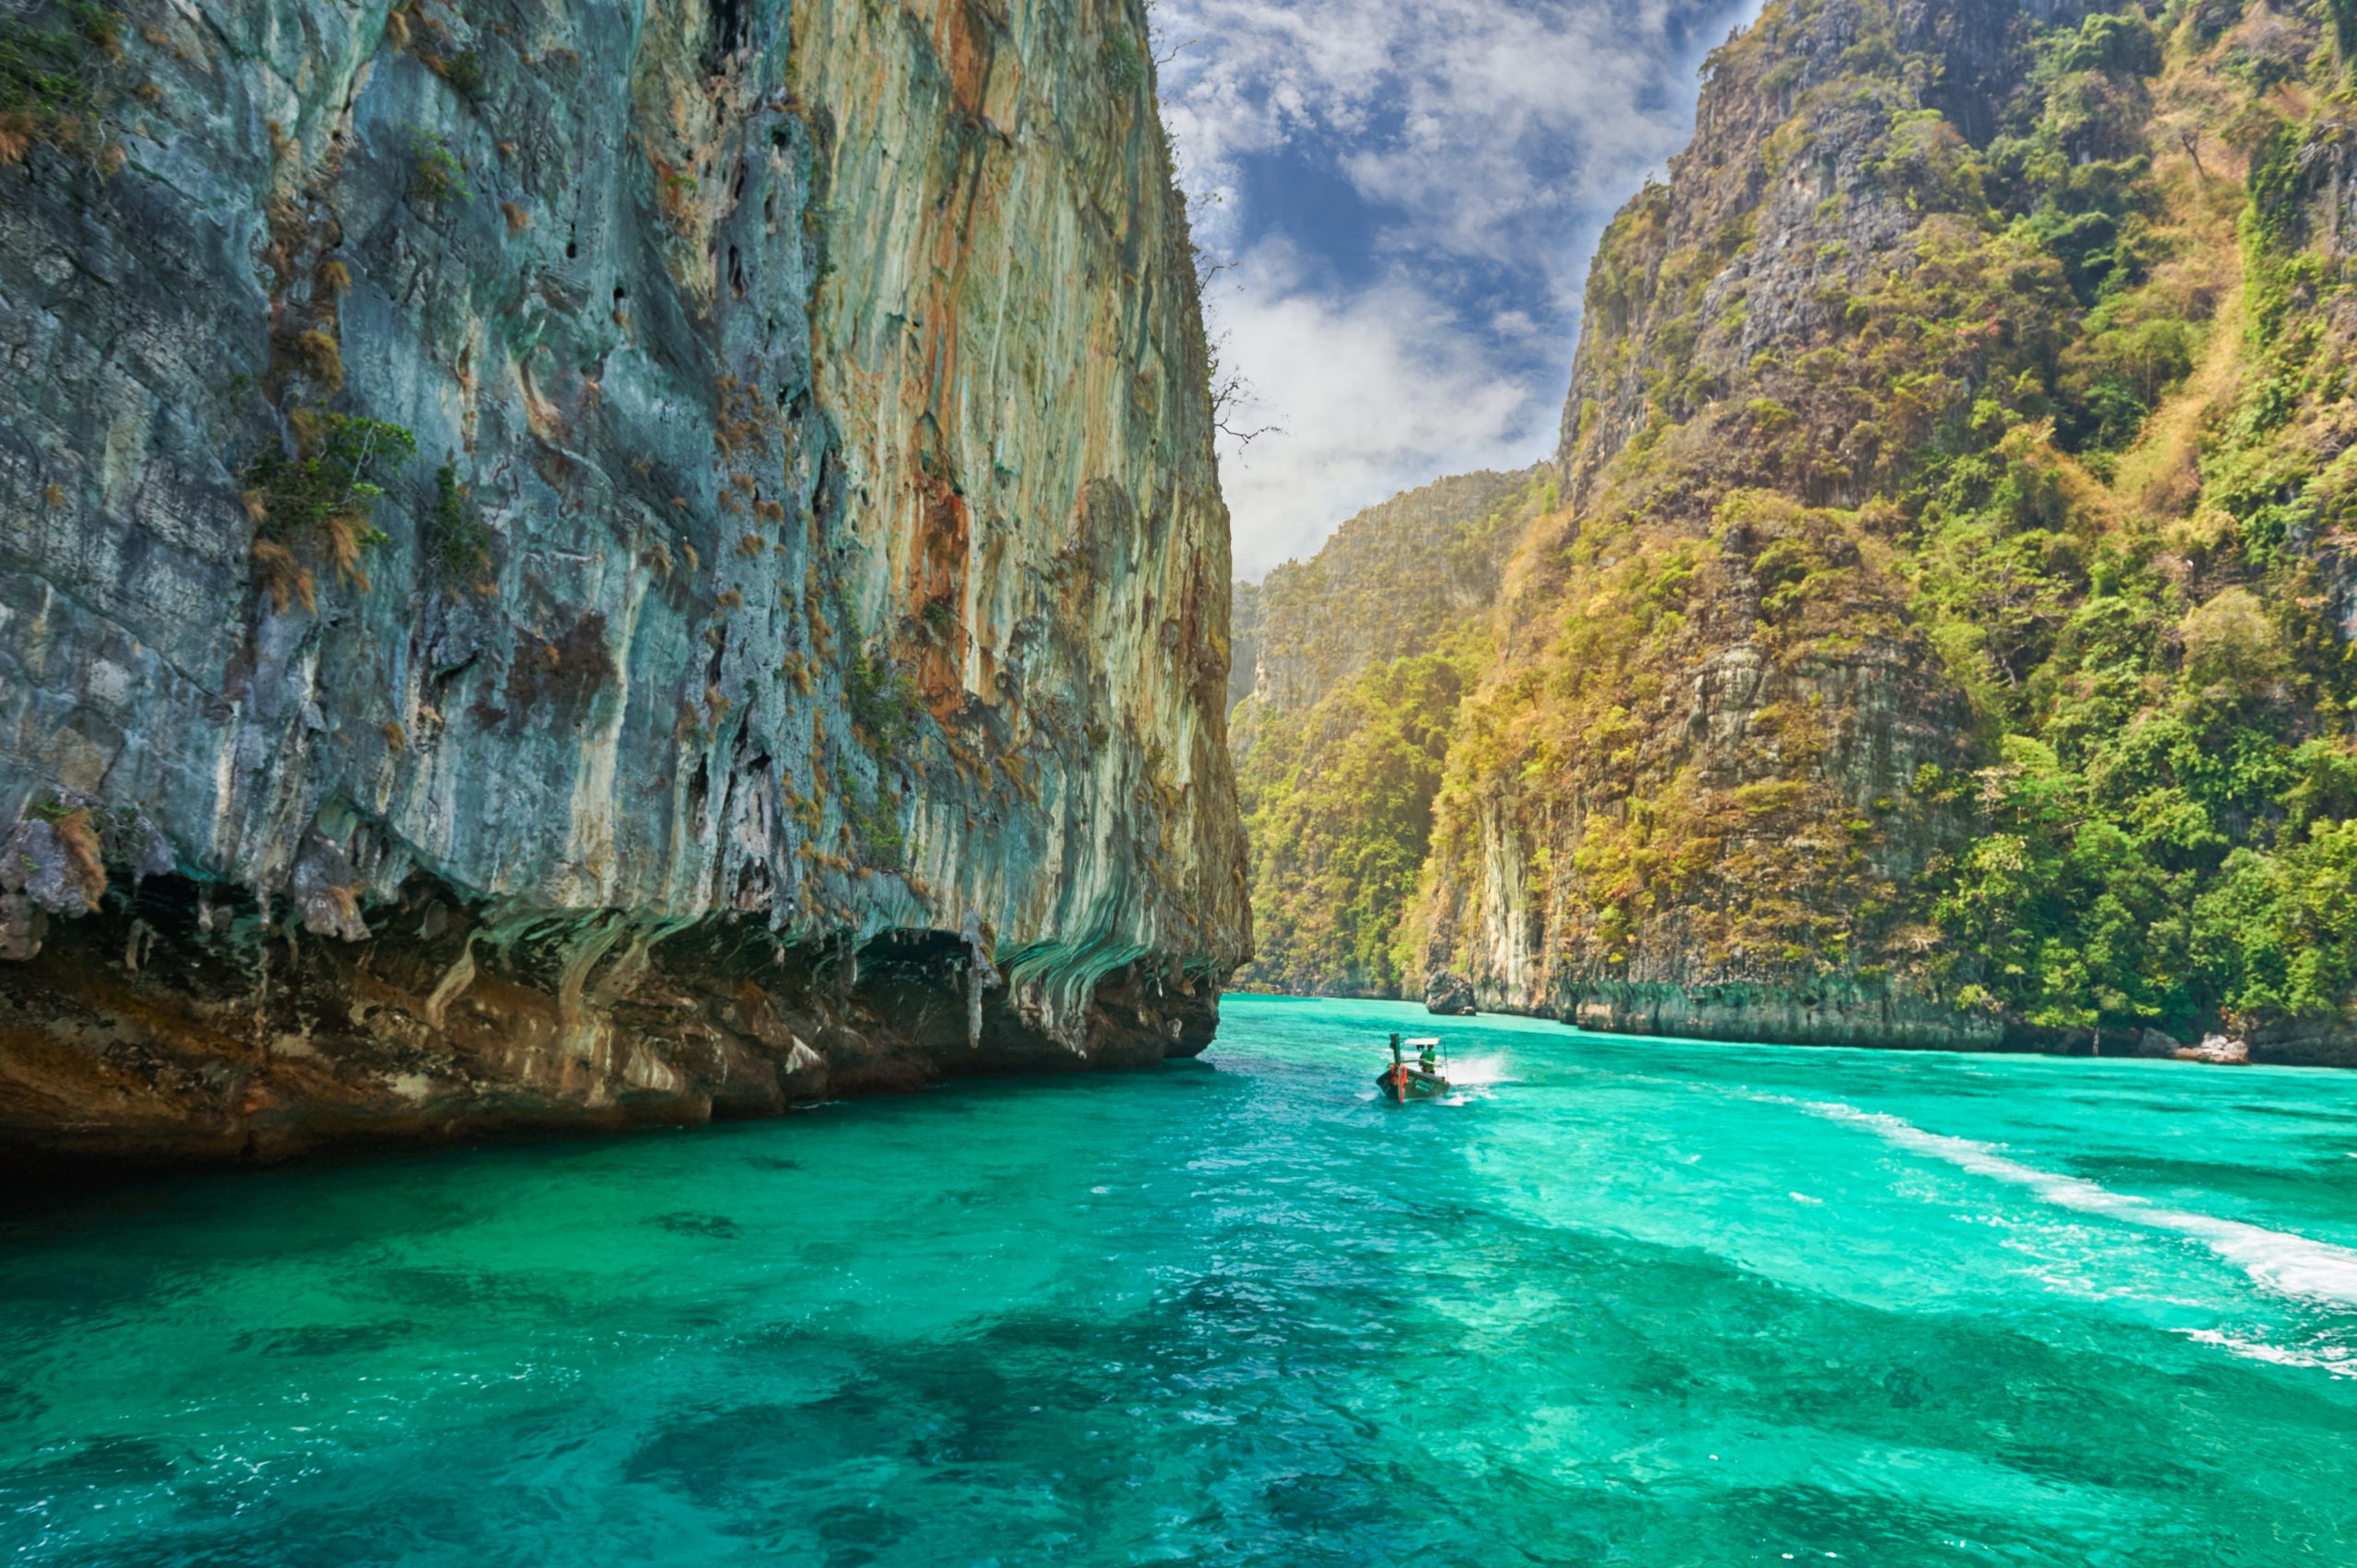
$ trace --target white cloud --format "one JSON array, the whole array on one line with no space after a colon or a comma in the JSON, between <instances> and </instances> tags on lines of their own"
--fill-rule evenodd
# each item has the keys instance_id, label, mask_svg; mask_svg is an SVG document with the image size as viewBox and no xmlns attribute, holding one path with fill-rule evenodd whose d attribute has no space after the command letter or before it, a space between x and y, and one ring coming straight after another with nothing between
<instances>
[{"instance_id":1,"label":"white cloud","mask_svg":"<svg viewBox=\"0 0 2357 1568\"><path fill-rule=\"evenodd\" d=\"M1690 32L1706 41L1744 6L1742 0L1158 0L1154 20L1167 57L1161 79L1166 116L1180 146L1191 186L1235 186L1237 158L1323 139L1361 196L1400 210L1387 243L1573 272L1585 259L1538 256L1574 214L1616 201L1682 140L1693 108Z\"/></svg>"},{"instance_id":2,"label":"white cloud","mask_svg":"<svg viewBox=\"0 0 2357 1568\"><path fill-rule=\"evenodd\" d=\"M1225 359L1255 386L1263 414L1288 432L1224 454L1239 571L1250 575L1316 545L1344 517L1398 490L1470 467L1527 464L1550 450L1577 330L1578 293L1596 226L1684 141L1694 108L1696 56L1759 0L1155 0L1164 111L1199 207L1200 239L1240 263L1213 294L1213 331L1226 333ZM1269 154L1337 175L1380 215L1370 254L1340 268L1316 265L1324 236L1283 231L1251 190L1251 158Z\"/></svg>"},{"instance_id":3,"label":"white cloud","mask_svg":"<svg viewBox=\"0 0 2357 1568\"><path fill-rule=\"evenodd\" d=\"M1561 395L1499 374L1480 340L1458 330L1450 308L1398 276L1354 294L1320 290L1284 240L1271 238L1250 252L1237 270L1241 284L1218 316L1228 335L1223 354L1253 383L1258 407L1245 412L1244 423L1283 420L1284 432L1223 451L1223 482L1236 520L1237 571L1254 578L1285 559L1313 553L1336 524L1361 508L1447 473L1528 464L1550 446Z\"/></svg>"}]
</instances>

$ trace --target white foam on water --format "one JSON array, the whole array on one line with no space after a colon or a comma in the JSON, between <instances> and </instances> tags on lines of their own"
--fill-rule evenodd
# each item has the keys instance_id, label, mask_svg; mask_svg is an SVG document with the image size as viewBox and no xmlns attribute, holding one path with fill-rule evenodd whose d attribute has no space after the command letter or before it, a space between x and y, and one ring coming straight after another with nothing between
<instances>
[{"instance_id":1,"label":"white foam on water","mask_svg":"<svg viewBox=\"0 0 2357 1568\"><path fill-rule=\"evenodd\" d=\"M2261 1286L2278 1293L2341 1307L2357 1307L2357 1250L2247 1223L2222 1219L2117 1192L2087 1179L2044 1171L2012 1158L1989 1143L1929 1132L1897 1117L1837 1102L1806 1101L1780 1096L1754 1097L1796 1106L1815 1115L1870 1129L1897 1146L1941 1159L1964 1170L2024 1188L2054 1205L2196 1238Z\"/></svg>"},{"instance_id":2,"label":"white foam on water","mask_svg":"<svg viewBox=\"0 0 2357 1568\"><path fill-rule=\"evenodd\" d=\"M2223 1349L2236 1356L2272 1365L2320 1369L2338 1376L2357 1377L2357 1356L2343 1348L2316 1352L2300 1350L2244 1339L2214 1330L2176 1330L2189 1341Z\"/></svg>"},{"instance_id":3,"label":"white foam on water","mask_svg":"<svg viewBox=\"0 0 2357 1568\"><path fill-rule=\"evenodd\" d=\"M1490 1053L1479 1056L1453 1058L1445 1071L1452 1086L1462 1088L1483 1088L1512 1081L1507 1075L1505 1054Z\"/></svg>"}]
</instances>

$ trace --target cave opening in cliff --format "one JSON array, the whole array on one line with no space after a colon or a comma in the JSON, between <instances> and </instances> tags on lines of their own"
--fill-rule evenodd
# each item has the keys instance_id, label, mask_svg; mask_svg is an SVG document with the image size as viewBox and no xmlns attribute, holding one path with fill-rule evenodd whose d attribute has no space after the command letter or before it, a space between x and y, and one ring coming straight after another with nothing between
<instances>
[{"instance_id":1,"label":"cave opening in cliff","mask_svg":"<svg viewBox=\"0 0 2357 1568\"><path fill-rule=\"evenodd\" d=\"M703 58L703 66L707 75L719 75L726 69L730 61L748 42L751 0L713 0L708 20L708 40Z\"/></svg>"}]
</instances>

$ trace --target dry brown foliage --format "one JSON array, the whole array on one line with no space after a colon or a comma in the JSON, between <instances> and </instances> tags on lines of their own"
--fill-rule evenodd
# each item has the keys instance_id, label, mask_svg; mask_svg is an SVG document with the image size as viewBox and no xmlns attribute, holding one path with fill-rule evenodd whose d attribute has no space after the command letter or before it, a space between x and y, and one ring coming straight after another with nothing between
<instances>
[{"instance_id":1,"label":"dry brown foliage","mask_svg":"<svg viewBox=\"0 0 2357 1568\"><path fill-rule=\"evenodd\" d=\"M74 811L57 819L53 826L68 858L69 865L87 908L97 910L108 883L98 829L88 809Z\"/></svg>"},{"instance_id":2,"label":"dry brown foliage","mask_svg":"<svg viewBox=\"0 0 2357 1568\"><path fill-rule=\"evenodd\" d=\"M252 559L256 569L278 612L284 613L298 599L307 610L316 610L316 591L313 576L284 545L267 540L257 540L252 548Z\"/></svg>"}]
</instances>

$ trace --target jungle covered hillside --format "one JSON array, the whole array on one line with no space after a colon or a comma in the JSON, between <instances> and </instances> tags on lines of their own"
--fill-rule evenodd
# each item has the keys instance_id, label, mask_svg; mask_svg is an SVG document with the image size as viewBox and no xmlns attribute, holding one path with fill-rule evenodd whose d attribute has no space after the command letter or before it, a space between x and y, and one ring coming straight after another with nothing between
<instances>
[{"instance_id":1,"label":"jungle covered hillside","mask_svg":"<svg viewBox=\"0 0 2357 1568\"><path fill-rule=\"evenodd\" d=\"M2100 9L1781 0L1710 61L1693 145L1612 224L1595 261L1551 505L1523 529L1493 610L1425 650L1456 672L1481 661L1450 723L1424 857L1383 982L1447 965L1472 977L1485 1004L1632 1029L1864 1043L2145 1044L2225 1028L2282 1060L2357 1060L2357 532L2351 529L2357 296L2349 286L2357 7L2211 0ZM1284 905L1263 901L1262 951L1284 951ZM1347 797L1357 781L1319 777L1310 794ZM1267 796L1249 801L1266 865ZM1387 724L1418 707L1370 693Z\"/></svg>"},{"instance_id":2,"label":"jungle covered hillside","mask_svg":"<svg viewBox=\"0 0 2357 1568\"><path fill-rule=\"evenodd\" d=\"M1394 947L1430 842L1433 806L1461 701L1490 663L1489 617L1501 580L1501 564L1524 529L1556 501L1555 476L1546 466L1527 472L1459 475L1393 499L1350 520L1313 561L1279 566L1261 585L1238 585L1235 667L1242 695L1232 717L1231 742L1250 838L1258 955L1240 982L1312 994L1390 995L1422 980Z\"/></svg>"}]
</instances>

